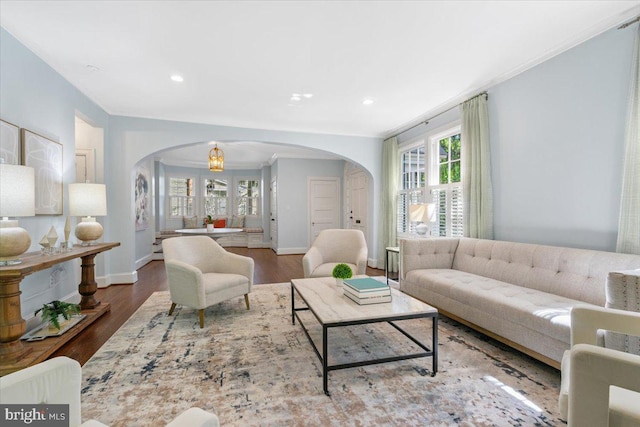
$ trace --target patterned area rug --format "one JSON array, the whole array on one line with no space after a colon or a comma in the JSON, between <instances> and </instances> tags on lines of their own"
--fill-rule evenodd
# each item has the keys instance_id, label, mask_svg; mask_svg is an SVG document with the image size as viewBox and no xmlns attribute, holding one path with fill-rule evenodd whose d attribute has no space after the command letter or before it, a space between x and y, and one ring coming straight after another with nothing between
<instances>
[{"instance_id":1,"label":"patterned area rug","mask_svg":"<svg viewBox=\"0 0 640 427\"><path fill-rule=\"evenodd\" d=\"M232 299L205 310L205 329L199 329L197 311L178 307L173 317L167 315L170 302L168 292L155 292L83 368L83 419L93 418L112 426L162 426L192 405L218 414L222 426L412 426L547 426L564 424L558 417L557 402L560 376L558 371L531 359L442 316L439 325L439 371L435 377L430 377L431 359L426 358L334 371L329 374L330 397L324 395L322 388L322 366L299 324L291 325L290 284L256 285L250 297L252 310L246 311L243 298ZM388 324L375 324L330 330L331 363L354 359L381 357L397 351L419 350L408 340ZM430 343L431 320L404 320L401 325L424 342ZM311 331L317 340L321 335L321 327ZM314 318L310 317L304 323L313 329Z\"/></svg>"}]
</instances>

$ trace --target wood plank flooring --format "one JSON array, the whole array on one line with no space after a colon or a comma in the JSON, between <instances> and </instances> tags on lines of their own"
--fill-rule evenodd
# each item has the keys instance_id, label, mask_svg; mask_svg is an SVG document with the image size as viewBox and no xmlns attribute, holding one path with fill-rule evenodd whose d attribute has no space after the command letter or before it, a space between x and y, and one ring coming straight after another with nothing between
<instances>
[{"instance_id":1,"label":"wood plank flooring","mask_svg":"<svg viewBox=\"0 0 640 427\"><path fill-rule=\"evenodd\" d=\"M153 261L138 270L138 281L132 285L112 285L106 288L100 289L96 292L96 300L110 303L111 311L103 316L93 324L54 353L51 357L66 356L75 359L83 366L91 357L149 297L153 292L168 290L166 275L163 261ZM303 277L302 260L303 255L277 255L270 249L227 248L228 251L253 258L255 263L254 280L257 285L262 284L288 282L292 279ZM367 274L371 276L379 276L384 275L384 270L367 268Z\"/></svg>"}]
</instances>

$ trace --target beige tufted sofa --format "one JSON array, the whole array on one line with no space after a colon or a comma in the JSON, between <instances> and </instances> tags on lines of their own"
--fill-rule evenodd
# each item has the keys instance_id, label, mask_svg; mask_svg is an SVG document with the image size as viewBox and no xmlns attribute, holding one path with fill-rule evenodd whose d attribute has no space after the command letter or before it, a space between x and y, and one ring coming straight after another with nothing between
<instances>
[{"instance_id":1,"label":"beige tufted sofa","mask_svg":"<svg viewBox=\"0 0 640 427\"><path fill-rule=\"evenodd\" d=\"M635 284L640 272L640 255L634 255L511 242L466 238L405 239L400 241L400 290L438 308L441 313L476 329L558 369L565 350L570 349L570 310L575 304L587 304L605 307L607 282L624 283L629 276Z\"/></svg>"}]
</instances>

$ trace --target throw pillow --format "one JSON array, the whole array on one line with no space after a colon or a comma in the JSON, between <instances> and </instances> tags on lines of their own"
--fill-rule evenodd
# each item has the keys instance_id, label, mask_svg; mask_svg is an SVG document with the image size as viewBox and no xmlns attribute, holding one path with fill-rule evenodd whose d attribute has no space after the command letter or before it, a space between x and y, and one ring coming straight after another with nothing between
<instances>
[{"instance_id":1,"label":"throw pillow","mask_svg":"<svg viewBox=\"0 0 640 427\"><path fill-rule=\"evenodd\" d=\"M225 228L226 226L226 219L217 219L213 221L213 223L215 228Z\"/></svg>"},{"instance_id":2,"label":"throw pillow","mask_svg":"<svg viewBox=\"0 0 640 427\"><path fill-rule=\"evenodd\" d=\"M184 224L184 228L186 229L190 229L199 228L198 225L198 218L199 217L196 216L192 217L183 217Z\"/></svg>"},{"instance_id":3,"label":"throw pillow","mask_svg":"<svg viewBox=\"0 0 640 427\"><path fill-rule=\"evenodd\" d=\"M231 223L230 228L242 228L244 227L244 223L245 217L243 216L237 216L233 215Z\"/></svg>"}]
</instances>

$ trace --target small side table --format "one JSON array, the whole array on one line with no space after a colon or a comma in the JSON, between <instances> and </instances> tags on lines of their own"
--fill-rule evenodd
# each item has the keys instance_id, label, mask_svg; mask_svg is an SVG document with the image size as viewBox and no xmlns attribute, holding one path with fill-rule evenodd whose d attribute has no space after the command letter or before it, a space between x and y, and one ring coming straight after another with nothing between
<instances>
[{"instance_id":1,"label":"small side table","mask_svg":"<svg viewBox=\"0 0 640 427\"><path fill-rule=\"evenodd\" d=\"M385 272L387 284L388 286L390 277L389 274L390 254L394 253L399 254L399 247L386 247L386 259ZM392 280L398 280L398 279L397 275L396 277L391 277Z\"/></svg>"}]
</instances>

